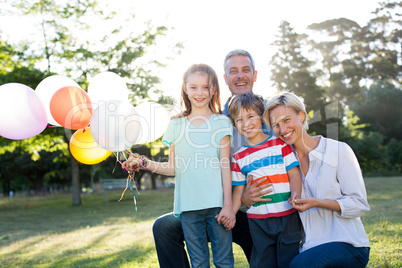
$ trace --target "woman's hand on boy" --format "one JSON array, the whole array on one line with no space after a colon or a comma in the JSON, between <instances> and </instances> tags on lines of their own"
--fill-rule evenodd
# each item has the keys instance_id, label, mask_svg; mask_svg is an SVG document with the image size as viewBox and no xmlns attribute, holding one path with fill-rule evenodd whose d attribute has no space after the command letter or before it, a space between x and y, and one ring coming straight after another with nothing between
<instances>
[{"instance_id":1,"label":"woman's hand on boy","mask_svg":"<svg viewBox=\"0 0 402 268\"><path fill-rule=\"evenodd\" d=\"M250 176L250 177L247 184L241 199L242 203L243 204L247 207L251 207L253 205L258 202L264 202L271 201L271 199L265 198L260 198L263 196L271 192L272 192L272 188L270 189L266 189L272 186L272 183L265 184L261 184L267 180L267 178L264 178L253 182L253 176Z\"/></svg>"}]
</instances>

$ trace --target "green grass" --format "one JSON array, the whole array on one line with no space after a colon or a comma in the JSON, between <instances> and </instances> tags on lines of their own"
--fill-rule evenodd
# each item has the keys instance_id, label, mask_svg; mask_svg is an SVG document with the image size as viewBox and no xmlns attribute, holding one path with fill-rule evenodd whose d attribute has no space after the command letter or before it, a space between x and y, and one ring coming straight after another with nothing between
<instances>
[{"instance_id":1,"label":"green grass","mask_svg":"<svg viewBox=\"0 0 402 268\"><path fill-rule=\"evenodd\" d=\"M71 195L35 197L0 198L0 267L158 267L157 257L154 246L151 228L154 221L158 216L171 211L173 200L173 193L172 189L153 191L142 191L138 198L138 213L134 208L131 192L126 192L124 200L118 203L121 192L108 193L109 202L104 203L102 194L82 195L82 206L76 207L71 206ZM402 240L401 236L402 216L402 177L385 177L383 178L366 178L366 184L371 211L362 218L371 243L371 257L368 267L402 267ZM234 244L236 267L247 267L247 262L240 248Z\"/></svg>"}]
</instances>

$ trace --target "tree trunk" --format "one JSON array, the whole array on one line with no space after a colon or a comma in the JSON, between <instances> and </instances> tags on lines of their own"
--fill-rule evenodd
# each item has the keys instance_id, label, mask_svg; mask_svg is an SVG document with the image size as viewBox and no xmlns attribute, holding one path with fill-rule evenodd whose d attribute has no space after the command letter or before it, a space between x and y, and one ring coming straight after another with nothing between
<instances>
[{"instance_id":1,"label":"tree trunk","mask_svg":"<svg viewBox=\"0 0 402 268\"><path fill-rule=\"evenodd\" d=\"M81 197L80 193L81 191L79 173L79 165L77 161L71 154L70 157L71 165L72 185L72 205L74 206L81 205Z\"/></svg>"},{"instance_id":2,"label":"tree trunk","mask_svg":"<svg viewBox=\"0 0 402 268\"><path fill-rule=\"evenodd\" d=\"M151 176L152 189L154 189L155 191L156 187L156 182L157 174L156 173L152 173Z\"/></svg>"}]
</instances>

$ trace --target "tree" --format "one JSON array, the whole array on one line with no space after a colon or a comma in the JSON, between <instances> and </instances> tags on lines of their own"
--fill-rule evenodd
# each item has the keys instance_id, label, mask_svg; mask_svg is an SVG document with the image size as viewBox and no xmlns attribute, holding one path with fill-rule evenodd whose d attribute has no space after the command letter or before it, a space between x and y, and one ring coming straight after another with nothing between
<instances>
[{"instance_id":1,"label":"tree","mask_svg":"<svg viewBox=\"0 0 402 268\"><path fill-rule=\"evenodd\" d=\"M358 103L354 103L351 107L359 118L359 122L366 124L365 130L378 132L382 134L387 142L396 136L397 133L402 133L402 120L399 118L402 113L402 107L400 103L402 99L402 90L386 82L379 82L371 87L365 94L364 100ZM402 137L396 137L399 139Z\"/></svg>"},{"instance_id":2,"label":"tree","mask_svg":"<svg viewBox=\"0 0 402 268\"><path fill-rule=\"evenodd\" d=\"M43 42L31 43L29 47L20 58L30 58L38 64L41 59L47 62L47 74L50 75L55 73L73 76L83 89L86 89L90 77L102 71L112 71L125 78L129 88L133 93L133 101L139 98L149 98L148 91L154 89L159 80L156 76L152 75L150 64L137 61L144 58L148 48L156 44L158 38L166 33L167 28L162 26L156 27L148 23L143 33L122 31L122 27L110 31L110 33L95 41L88 39L84 40L89 32L90 24L88 17L95 21L112 20L113 14L104 14L97 0L78 0L70 1L38 0L32 1L24 0L18 1L8 0L9 4L15 8L13 12L19 12L25 16L35 16L40 19L39 30L42 34ZM71 167L73 182L73 205L81 204L80 195L79 164L71 157ZM154 60L152 64L158 66L164 66L159 62Z\"/></svg>"},{"instance_id":3,"label":"tree","mask_svg":"<svg viewBox=\"0 0 402 268\"><path fill-rule=\"evenodd\" d=\"M346 101L349 96L355 96L361 93L360 78L361 71L358 66L362 63L350 60L351 44L355 33L360 30L360 26L354 21L344 18L328 20L320 23L315 23L308 26L309 30L320 33L320 38L309 40L316 57L316 61L320 67L324 67L320 79L328 81L327 95L332 100ZM358 67L351 71L352 67ZM345 65L346 69L342 66Z\"/></svg>"},{"instance_id":4,"label":"tree","mask_svg":"<svg viewBox=\"0 0 402 268\"><path fill-rule=\"evenodd\" d=\"M293 92L297 95L303 97L308 111L312 110L314 108L323 106L323 91L316 83L316 76L310 69L312 62L302 55L302 48L300 44L303 37L295 32L288 22L285 21L280 24L280 33L277 40L272 44L278 47L278 51L272 58L270 64L274 67L271 69L274 85L281 91L287 90Z\"/></svg>"},{"instance_id":5,"label":"tree","mask_svg":"<svg viewBox=\"0 0 402 268\"><path fill-rule=\"evenodd\" d=\"M316 117L325 118L325 108L326 103L323 96L324 91L317 84L316 74L310 68L313 63L302 54L302 47L300 43L304 38L304 36L297 34L293 29L288 22L285 21L280 24L278 39L272 44L278 47L278 51L273 56L270 63L273 66L271 70L273 83L280 91L290 91L303 98L306 106L307 113L313 114L316 110ZM311 125L310 131L323 134L325 133L325 121L315 120L314 124Z\"/></svg>"},{"instance_id":6,"label":"tree","mask_svg":"<svg viewBox=\"0 0 402 268\"><path fill-rule=\"evenodd\" d=\"M362 27L355 22L345 18L333 19L322 22L309 25L308 28L315 37L319 33L319 38L315 38L309 41L312 46L314 55L316 55L315 60L319 65L315 68L320 68L321 64L325 68L321 79L329 81L329 88L327 97L331 99L336 99L346 104L355 101L359 102L363 100L365 92L371 84L379 80L399 84L401 80L401 67L400 69L401 56L402 30L399 28L402 23L400 19L401 14L396 9L402 6L402 3L392 2L381 2L379 7L373 13L375 17L368 22L368 24Z\"/></svg>"}]
</instances>

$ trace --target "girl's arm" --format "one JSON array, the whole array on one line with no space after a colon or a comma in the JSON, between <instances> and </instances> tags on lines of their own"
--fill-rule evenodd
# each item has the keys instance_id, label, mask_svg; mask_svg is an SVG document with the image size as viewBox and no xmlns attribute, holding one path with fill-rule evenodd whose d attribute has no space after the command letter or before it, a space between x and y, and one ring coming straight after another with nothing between
<instances>
[{"instance_id":1,"label":"girl's arm","mask_svg":"<svg viewBox=\"0 0 402 268\"><path fill-rule=\"evenodd\" d=\"M220 165L221 169L222 179L224 198L224 204L222 209L216 218L220 224L224 219L229 221L229 224L227 228L229 230L233 228L236 220L235 215L232 204L232 192L231 194L232 188L231 172L230 161L230 140L229 136L226 136L221 139L219 152L220 158Z\"/></svg>"},{"instance_id":2,"label":"girl's arm","mask_svg":"<svg viewBox=\"0 0 402 268\"><path fill-rule=\"evenodd\" d=\"M159 174L175 176L175 161L174 163L175 156L175 148L174 143L171 143L169 153L169 161L167 162L158 162L150 160L147 160L145 167L148 170ZM142 157L130 156L127 162L124 162L122 166L131 172L133 172L139 165L142 161Z\"/></svg>"}]
</instances>

